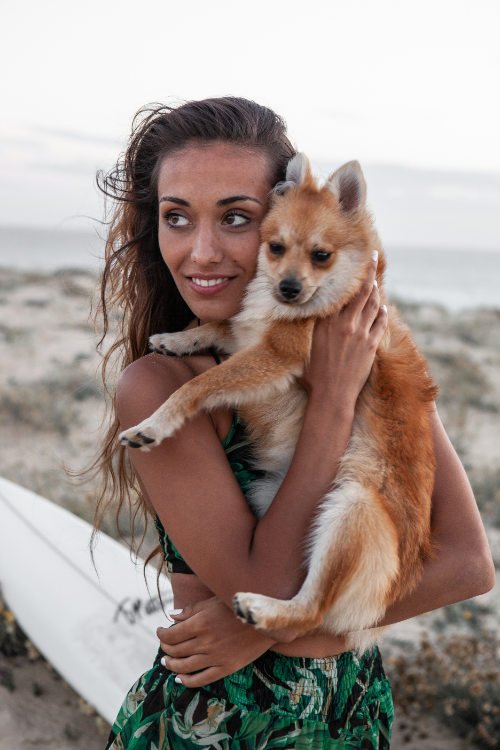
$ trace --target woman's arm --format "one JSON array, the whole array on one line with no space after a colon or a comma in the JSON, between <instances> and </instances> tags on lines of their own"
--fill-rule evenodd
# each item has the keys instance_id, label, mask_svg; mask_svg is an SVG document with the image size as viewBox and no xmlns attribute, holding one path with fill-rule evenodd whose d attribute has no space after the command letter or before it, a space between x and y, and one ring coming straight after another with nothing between
<instances>
[{"instance_id":1,"label":"woman's arm","mask_svg":"<svg viewBox=\"0 0 500 750\"><path fill-rule=\"evenodd\" d=\"M382 624L391 624L446 605L485 593L495 585L495 570L485 532L471 487L462 465L446 433L436 409L432 417L436 467L435 485L432 500L432 535L436 550L435 558L425 561L422 579L412 594L398 601L388 609Z\"/></svg>"},{"instance_id":2,"label":"woman's arm","mask_svg":"<svg viewBox=\"0 0 500 750\"><path fill-rule=\"evenodd\" d=\"M130 450L129 454L147 496L173 540L190 566L207 587L229 606L236 591L245 589L287 599L297 591L303 579L303 543L318 503L332 485L338 464L350 439L355 402L372 366L375 350L386 327L386 311L379 311L378 291L373 287L375 264L362 291L342 312L317 324L307 381L310 395L302 429L291 466L269 510L258 522L249 509L231 471L210 417L204 413L183 427L177 435L148 453ZM186 365L180 361L160 362L158 357L149 356L132 364L122 376L117 395L117 412L122 429L132 426L154 411L164 399L187 379Z\"/></svg>"}]
</instances>

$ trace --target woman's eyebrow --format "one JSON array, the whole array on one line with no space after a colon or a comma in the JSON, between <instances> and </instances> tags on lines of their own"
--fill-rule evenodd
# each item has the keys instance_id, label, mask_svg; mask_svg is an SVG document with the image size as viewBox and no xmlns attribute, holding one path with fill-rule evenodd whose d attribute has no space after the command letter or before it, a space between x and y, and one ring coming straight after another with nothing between
<instances>
[{"instance_id":1,"label":"woman's eyebrow","mask_svg":"<svg viewBox=\"0 0 500 750\"><path fill-rule=\"evenodd\" d=\"M171 202L180 205L188 207L190 206L190 203L184 199L173 196L172 196L167 195L163 196L159 199L159 203L166 202Z\"/></svg>"},{"instance_id":2,"label":"woman's eyebrow","mask_svg":"<svg viewBox=\"0 0 500 750\"><path fill-rule=\"evenodd\" d=\"M218 206L225 206L236 202L247 201L252 201L262 205L261 201L254 197L246 195L236 195L218 200L216 204ZM159 203L166 202L171 202L186 207L190 207L190 203L184 199L169 195L165 195L159 199Z\"/></svg>"},{"instance_id":3,"label":"woman's eyebrow","mask_svg":"<svg viewBox=\"0 0 500 750\"><path fill-rule=\"evenodd\" d=\"M219 200L217 203L218 206L224 206L236 202L244 201L249 200L257 203L260 205L262 205L261 201L260 201L254 197L246 195L236 195L230 197Z\"/></svg>"}]
</instances>

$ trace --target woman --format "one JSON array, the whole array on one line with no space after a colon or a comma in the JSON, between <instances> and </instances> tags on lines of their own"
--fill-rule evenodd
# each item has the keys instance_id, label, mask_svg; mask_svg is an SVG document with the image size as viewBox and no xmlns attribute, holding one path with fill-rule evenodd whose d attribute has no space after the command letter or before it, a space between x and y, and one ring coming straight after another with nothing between
<instances>
[{"instance_id":1,"label":"woman","mask_svg":"<svg viewBox=\"0 0 500 750\"><path fill-rule=\"evenodd\" d=\"M376 259L361 293L342 312L316 325L310 366L303 379L310 398L293 462L270 509L259 522L250 511L243 494L253 477L245 431L233 414L221 411L196 417L174 438L147 454L131 450L127 457L116 444L116 435L153 412L180 385L217 362L215 353L178 359L147 353L148 335L231 317L239 310L245 287L254 274L259 243L259 225L266 211L270 188L281 178L293 150L280 119L268 109L242 99L227 98L188 103L177 109L158 107L147 114L134 131L123 160L104 183L103 190L118 200L109 238L102 291L104 315L112 302L123 305L122 335L111 351L121 350L124 369L117 388L114 419L100 460L121 503L138 487L138 507L155 519L172 580L176 627L158 630L161 648L153 666L130 690L111 732L107 748L192 748L389 747L393 703L377 649L359 656L347 651L343 637L316 631L291 641L284 634L259 632L235 619L229 605L236 590L249 590L289 599L299 588L304 575L302 549L317 504L334 480L337 466L350 438L355 402L370 371L375 351L387 324L387 310L380 308L375 279ZM433 507L433 535L440 551L434 560L427 562L421 584L413 594L387 612L387 624L483 592L493 585L493 569L481 521L467 480L435 411L433 417L437 467Z\"/></svg>"}]
</instances>

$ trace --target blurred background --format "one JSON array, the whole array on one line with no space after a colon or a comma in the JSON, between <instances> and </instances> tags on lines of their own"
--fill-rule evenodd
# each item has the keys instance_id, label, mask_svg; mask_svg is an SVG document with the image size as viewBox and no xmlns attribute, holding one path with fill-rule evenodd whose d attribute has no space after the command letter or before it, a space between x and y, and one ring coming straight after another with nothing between
<instances>
[{"instance_id":1,"label":"blurred background","mask_svg":"<svg viewBox=\"0 0 500 750\"><path fill-rule=\"evenodd\" d=\"M500 564L500 348L500 107L498 94L500 5L494 0L422 0L418 4L389 0L234 2L227 0L145 1L88 0L85 6L54 0L1 3L0 156L0 474L34 490L91 520L96 486L71 484L62 465L80 466L94 454L105 401L97 374L96 333L88 317L103 253L103 201L94 181L97 169L109 169L126 145L134 113L148 102L174 103L217 95L240 95L270 106L285 118L293 142L310 156L316 171L324 176L348 159L360 160L368 183L368 200L388 256L387 287L425 353L441 389L438 408L474 486L496 560ZM386 663L395 685L398 720L395 747L448 748L500 747L500 673L498 669L498 597L492 594L394 627L386 647ZM20 646L18 656L8 656L6 623L0 626L0 699L7 708L0 715L0 748L28 747L35 736L40 748L103 747L103 722L52 674L42 659ZM20 720L40 700L46 700L38 721L20 737Z\"/></svg>"}]
</instances>

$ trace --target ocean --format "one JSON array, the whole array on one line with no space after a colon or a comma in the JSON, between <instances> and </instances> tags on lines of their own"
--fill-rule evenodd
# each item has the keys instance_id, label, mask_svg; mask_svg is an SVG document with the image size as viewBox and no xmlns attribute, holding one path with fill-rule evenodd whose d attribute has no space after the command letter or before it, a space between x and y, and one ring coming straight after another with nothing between
<instances>
[{"instance_id":1,"label":"ocean","mask_svg":"<svg viewBox=\"0 0 500 750\"><path fill-rule=\"evenodd\" d=\"M500 308L500 250L435 248L387 247L386 252L388 263L386 286L389 294L407 301L438 303L451 310L478 307L491 307ZM84 268L98 272L102 264L103 240L96 234L72 231L10 227L0 227L0 266L22 270L49 272L62 268Z\"/></svg>"}]
</instances>

